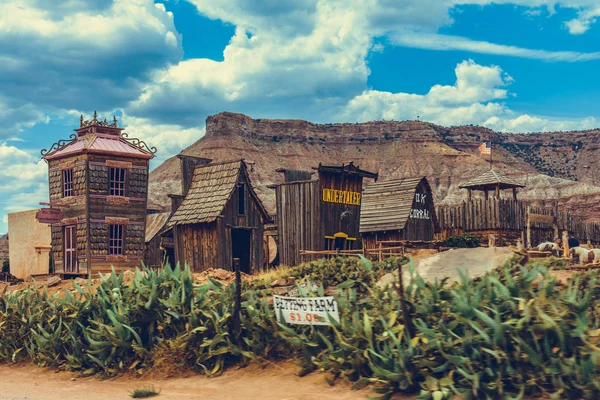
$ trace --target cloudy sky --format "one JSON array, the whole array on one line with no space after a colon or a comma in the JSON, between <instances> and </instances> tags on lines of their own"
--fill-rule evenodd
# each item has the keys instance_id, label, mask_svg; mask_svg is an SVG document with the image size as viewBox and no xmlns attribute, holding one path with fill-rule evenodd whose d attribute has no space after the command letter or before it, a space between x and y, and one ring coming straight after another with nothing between
<instances>
[{"instance_id":1,"label":"cloudy sky","mask_svg":"<svg viewBox=\"0 0 600 400\"><path fill-rule=\"evenodd\" d=\"M103 117L117 116L132 137L141 137L160 149L157 164L202 136L206 116L222 111L242 112L254 117L298 118L321 122L420 119L446 125L477 124L504 131L522 132L595 128L600 126L600 86L597 76L600 69L600 6L598 0L170 0L161 2L149 0L0 0L0 233L6 232L6 213L34 207L47 200L46 167L38 152L57 140L68 138L82 113L88 117L96 108Z\"/></svg>"}]
</instances>

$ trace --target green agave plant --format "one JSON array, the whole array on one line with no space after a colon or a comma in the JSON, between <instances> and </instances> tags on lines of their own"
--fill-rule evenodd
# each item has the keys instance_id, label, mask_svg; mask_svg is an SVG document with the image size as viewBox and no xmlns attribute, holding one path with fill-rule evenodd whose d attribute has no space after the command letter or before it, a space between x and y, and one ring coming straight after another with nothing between
<instances>
[{"instance_id":1,"label":"green agave plant","mask_svg":"<svg viewBox=\"0 0 600 400\"><path fill-rule=\"evenodd\" d=\"M412 280L406 285L405 296L412 322L410 330L403 321L397 289L390 287L380 288L374 285L379 276L396 268L397 259L375 264L359 258L314 261L289 270L290 275L299 278L307 277L321 286L316 295L323 295L325 286L337 285L340 322L331 321L331 326L304 326L279 323L267 295L268 282L244 283L239 331L233 328L235 288L211 280L200 286L194 286L189 268L166 266L159 272L143 267L127 280L115 272L103 277L95 292L86 285L77 285L59 296L35 289L21 290L0 298L0 363L29 359L38 364L91 374L110 375L131 371L139 374L166 364L214 376L233 364L294 358L299 361L302 375L317 370L325 372L329 384L341 378L353 383L353 389L372 388L372 398L388 399L396 392L412 393L421 399L447 399L457 395L466 399L517 399L529 395L546 395L552 398L598 398L600 394L600 284L597 273L579 273L567 287L559 288L544 266L522 267L514 261L478 279L469 279L464 273L459 283L427 282L415 274L411 264Z\"/></svg>"}]
</instances>

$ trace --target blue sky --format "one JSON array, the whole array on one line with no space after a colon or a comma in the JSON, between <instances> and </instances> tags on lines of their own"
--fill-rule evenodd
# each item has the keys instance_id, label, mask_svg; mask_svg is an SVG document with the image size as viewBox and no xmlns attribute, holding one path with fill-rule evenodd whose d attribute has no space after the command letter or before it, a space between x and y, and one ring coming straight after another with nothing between
<instances>
[{"instance_id":1,"label":"blue sky","mask_svg":"<svg viewBox=\"0 0 600 400\"><path fill-rule=\"evenodd\" d=\"M217 0L71 0L63 3L40 0L3 0L0 5L0 215L0 233L6 232L6 213L35 207L47 199L46 166L40 159L39 151L60 139L68 138L82 113L88 117L96 108L102 116L116 115L132 137L139 137L160 149L155 165L203 136L206 116L222 111L242 112L257 118L298 118L321 122L420 119L446 125L477 124L503 131L524 132L599 128L600 72L600 3L596 0Z\"/></svg>"}]
</instances>

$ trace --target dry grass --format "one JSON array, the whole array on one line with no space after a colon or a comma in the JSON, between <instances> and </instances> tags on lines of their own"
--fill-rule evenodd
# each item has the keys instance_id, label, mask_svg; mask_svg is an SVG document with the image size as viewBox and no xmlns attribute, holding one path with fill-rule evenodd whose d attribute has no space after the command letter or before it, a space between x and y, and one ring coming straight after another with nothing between
<instances>
[{"instance_id":1,"label":"dry grass","mask_svg":"<svg viewBox=\"0 0 600 400\"><path fill-rule=\"evenodd\" d=\"M271 282L278 279L290 277L290 272L292 268L288 266L280 266L276 268L266 271L254 276L252 276L251 280L261 280L265 282Z\"/></svg>"},{"instance_id":2,"label":"dry grass","mask_svg":"<svg viewBox=\"0 0 600 400\"><path fill-rule=\"evenodd\" d=\"M153 387L149 388L142 388L136 389L132 392L130 393L130 397L135 398L147 398L156 396L160 394L160 391L158 391Z\"/></svg>"}]
</instances>

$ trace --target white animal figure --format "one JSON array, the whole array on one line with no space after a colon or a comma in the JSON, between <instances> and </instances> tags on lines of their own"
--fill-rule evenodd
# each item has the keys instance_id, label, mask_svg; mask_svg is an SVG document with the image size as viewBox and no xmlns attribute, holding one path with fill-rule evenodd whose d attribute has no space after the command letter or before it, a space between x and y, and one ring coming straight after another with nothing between
<instances>
[{"instance_id":1,"label":"white animal figure","mask_svg":"<svg viewBox=\"0 0 600 400\"><path fill-rule=\"evenodd\" d=\"M593 254L594 252L594 260L591 262L596 263L600 261L600 249L592 249L590 250Z\"/></svg>"},{"instance_id":2,"label":"white animal figure","mask_svg":"<svg viewBox=\"0 0 600 400\"><path fill-rule=\"evenodd\" d=\"M556 252L560 251L560 247L557 243L551 242L544 242L542 243L541 243L537 246L534 248L538 251L549 251Z\"/></svg>"},{"instance_id":3,"label":"white animal figure","mask_svg":"<svg viewBox=\"0 0 600 400\"><path fill-rule=\"evenodd\" d=\"M591 250L586 249L581 247L574 247L569 250L570 255L573 256L577 256L579 260L579 263L582 264L593 263L596 256L596 254Z\"/></svg>"}]
</instances>

